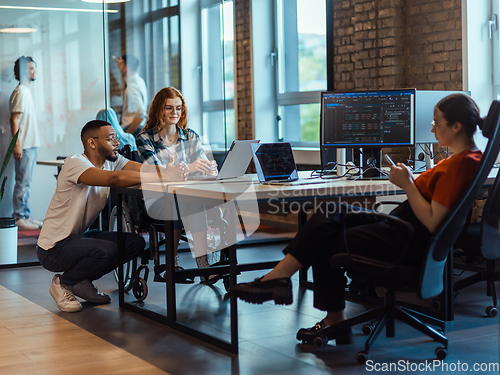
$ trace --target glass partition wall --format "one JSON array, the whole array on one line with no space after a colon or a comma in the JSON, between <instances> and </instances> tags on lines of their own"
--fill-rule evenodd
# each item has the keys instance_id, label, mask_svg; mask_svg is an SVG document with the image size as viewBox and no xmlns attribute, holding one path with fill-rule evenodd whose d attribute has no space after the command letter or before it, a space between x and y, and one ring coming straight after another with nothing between
<instances>
[{"instance_id":1,"label":"glass partition wall","mask_svg":"<svg viewBox=\"0 0 500 375\"><path fill-rule=\"evenodd\" d=\"M106 83L104 55L103 5L78 1L50 0L0 0L0 65L1 73L0 99L1 153L2 160L11 139L9 100L13 91L19 83L14 74L14 64L20 56L29 56L34 60L36 72L33 80L28 80L27 86L33 98L40 141L37 151L37 160L54 160L59 157L84 151L80 139L80 130L87 121L94 118L97 112L106 106ZM56 186L56 167L36 165L30 190L29 201L32 218L42 221ZM35 246L39 231L18 231L18 248L9 247L0 251L0 265L36 262ZM14 163L11 159L7 172L9 176L5 189L0 216L5 217L11 216L13 211ZM21 64L20 79L24 81L24 70Z\"/></svg>"},{"instance_id":2,"label":"glass partition wall","mask_svg":"<svg viewBox=\"0 0 500 375\"><path fill-rule=\"evenodd\" d=\"M233 42L233 18L232 1L183 0L182 4L177 0L81 0L0 0L0 134L0 153L2 160L11 139L9 99L18 82L14 74L14 63L20 56L31 56L36 65L35 79L28 85L35 104L40 143L37 152L37 161L50 161L83 151L80 136L81 128L102 109L114 109L121 124L124 82L114 58L125 55L136 57L139 64L137 72L147 86L147 106L162 87L173 86L180 89L186 100L189 118L188 126L202 136L207 150L214 149L223 154L235 137ZM57 167L36 164L29 199L32 218L43 220L56 186ZM38 232L18 231L18 249L0 250L0 267L37 262L35 248ZM11 217L13 212L14 164L11 159L6 172L8 178L0 212L0 217Z\"/></svg>"}]
</instances>

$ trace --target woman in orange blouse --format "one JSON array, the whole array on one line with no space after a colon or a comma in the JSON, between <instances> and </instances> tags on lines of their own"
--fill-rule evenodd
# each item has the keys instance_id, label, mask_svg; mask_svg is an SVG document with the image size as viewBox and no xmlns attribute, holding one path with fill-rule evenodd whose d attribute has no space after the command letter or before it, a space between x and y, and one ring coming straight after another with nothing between
<instances>
[{"instance_id":1,"label":"woman in orange blouse","mask_svg":"<svg viewBox=\"0 0 500 375\"><path fill-rule=\"evenodd\" d=\"M344 311L345 305L344 275L342 270L332 270L329 266L329 260L335 253L346 252L347 243L350 252L362 255L377 255L377 259L414 265L423 262L422 249L467 185L479 164L482 154L475 144L473 136L477 125L481 127L483 122L477 105L468 95L453 94L441 100L435 107L432 129L440 146L452 148L454 153L415 179L410 168L400 163L391 167L390 181L404 190L408 199L390 213L407 221L414 227L414 233L405 252L401 250L401 243L408 243L408 236L384 221L363 214L363 210L332 202L319 208L284 250L285 257L271 272L252 282L239 284L233 288L233 294L247 302L256 303L272 300L279 304L292 304L291 276L300 269L312 266L314 281L314 307L327 312L325 318L312 327L300 329L296 338L305 342L311 342L327 327L346 319ZM352 333L350 328L337 334L337 343L351 343ZM353 211L359 212L346 220L345 213Z\"/></svg>"}]
</instances>

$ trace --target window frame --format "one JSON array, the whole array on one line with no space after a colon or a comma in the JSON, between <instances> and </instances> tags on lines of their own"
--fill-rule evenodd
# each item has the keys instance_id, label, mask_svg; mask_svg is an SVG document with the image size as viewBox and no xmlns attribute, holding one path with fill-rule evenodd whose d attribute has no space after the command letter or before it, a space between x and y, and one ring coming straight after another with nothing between
<instances>
[{"instance_id":1,"label":"window frame","mask_svg":"<svg viewBox=\"0 0 500 375\"><path fill-rule=\"evenodd\" d=\"M284 58L281 58L285 52L282 47L285 45L282 35L290 33L289 28L296 25L284 25L282 2L287 0L274 0L274 11L275 17L274 24L275 46L272 56L275 72L275 87L278 141L288 141L294 146L299 147L314 148L319 147L319 139L313 142L309 141L291 141L286 138L282 119L284 111L282 107L287 106L307 104L320 104L321 92L326 91L328 87L328 80L329 76L328 67L328 54L326 54L326 74L325 89L321 90L307 91L286 91L285 86L285 80L286 69L284 66ZM329 14L330 4L331 0L325 0L325 19L326 27L325 42L326 50L328 45L328 32L330 27L327 15ZM318 113L318 127L320 121ZM297 73L297 86L299 77ZM298 127L301 131L300 122ZM285 28L284 32L280 31Z\"/></svg>"},{"instance_id":2,"label":"window frame","mask_svg":"<svg viewBox=\"0 0 500 375\"><path fill-rule=\"evenodd\" d=\"M162 87L168 84L173 85L182 90L181 26L180 9L179 5L168 5L171 1L167 1L164 7L153 10L153 3L157 0L144 0L140 3L127 3L115 4L114 6L120 9L120 17L112 20L108 22L106 31L108 38L107 42L109 51L109 39L113 31L120 31L121 52L123 52L123 44L128 48L126 33L131 32L133 36L132 39L132 49L138 57L143 56L139 69L141 75L146 81L148 92L149 102L151 102L158 90L157 83L157 71L155 63L155 57L157 54L154 44L148 43L147 38L152 38L154 33L154 23L166 19L170 20L173 16L178 18L176 29L179 37L177 49L178 55L178 60L177 62L179 71L177 76L178 84L172 82L172 77L169 77L169 82L163 82ZM161 49L162 53L168 52L169 57L164 59L165 63L170 65L172 53L172 48L168 48L168 51L164 51L162 44ZM171 38L171 30L169 25L168 38ZM109 65L109 69L114 69L113 65ZM108 3L108 7L114 5ZM115 64L111 60L109 64ZM168 45L171 46L171 40Z\"/></svg>"},{"instance_id":3,"label":"window frame","mask_svg":"<svg viewBox=\"0 0 500 375\"><path fill-rule=\"evenodd\" d=\"M200 48L200 61L199 65L200 79L200 96L202 112L201 117L203 141L217 146L215 148L220 148L219 142L211 140L209 134L215 130L209 124L205 123L205 116L215 112L222 112L223 118L224 144L224 149L228 149L229 146L228 141L236 137L236 114L234 114L234 129L228 129L228 124L227 120L228 112L232 112L235 108L236 91L231 98L226 97L226 62L224 44L225 44L224 33L224 23L225 19L224 10L224 3L233 3L233 11L232 20L234 29L234 0L199 0ZM204 100L205 80L204 73L207 68L204 63L204 54L203 11L206 9L215 6L220 6L219 31L221 34L221 43L217 46L219 53L222 57L222 62L220 76L222 87L222 99L212 99ZM215 66L220 65L220 60L215 61L208 61L208 64L212 63ZM236 74L233 62L233 74L236 79ZM233 52L234 50L234 38L233 40ZM231 139L227 139L229 134ZM212 44L215 41L211 40Z\"/></svg>"}]
</instances>

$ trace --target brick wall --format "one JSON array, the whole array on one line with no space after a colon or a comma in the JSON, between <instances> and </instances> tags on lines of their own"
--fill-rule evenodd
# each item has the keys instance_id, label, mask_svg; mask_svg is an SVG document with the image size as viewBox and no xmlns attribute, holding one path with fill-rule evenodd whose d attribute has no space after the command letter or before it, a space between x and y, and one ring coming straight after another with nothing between
<instances>
[{"instance_id":1,"label":"brick wall","mask_svg":"<svg viewBox=\"0 0 500 375\"><path fill-rule=\"evenodd\" d=\"M251 27L251 23L250 0L234 0L235 42L235 93L236 101L235 105L236 109L236 133L237 139L254 139L254 129L253 86L253 69Z\"/></svg>"},{"instance_id":2,"label":"brick wall","mask_svg":"<svg viewBox=\"0 0 500 375\"><path fill-rule=\"evenodd\" d=\"M431 90L462 90L462 41L461 0L345 0L334 2L334 89L338 91L386 88L413 88ZM397 161L406 162L409 155L407 148L387 150Z\"/></svg>"},{"instance_id":3,"label":"brick wall","mask_svg":"<svg viewBox=\"0 0 500 375\"><path fill-rule=\"evenodd\" d=\"M374 89L381 88L415 87L419 89L452 90L462 90L462 61L461 0L436 1L432 0L346 0L334 2L334 81L336 90Z\"/></svg>"},{"instance_id":4,"label":"brick wall","mask_svg":"<svg viewBox=\"0 0 500 375\"><path fill-rule=\"evenodd\" d=\"M355 0L338 1L334 2L334 73L335 89L340 91L345 90L352 90L356 87L354 82L356 77L355 70L355 41L354 30L356 22L354 8Z\"/></svg>"},{"instance_id":5,"label":"brick wall","mask_svg":"<svg viewBox=\"0 0 500 375\"><path fill-rule=\"evenodd\" d=\"M407 27L405 47L406 51L407 85L416 87L420 89L437 90L462 90L462 37L461 0L426 1L422 0L406 0L405 14Z\"/></svg>"}]
</instances>

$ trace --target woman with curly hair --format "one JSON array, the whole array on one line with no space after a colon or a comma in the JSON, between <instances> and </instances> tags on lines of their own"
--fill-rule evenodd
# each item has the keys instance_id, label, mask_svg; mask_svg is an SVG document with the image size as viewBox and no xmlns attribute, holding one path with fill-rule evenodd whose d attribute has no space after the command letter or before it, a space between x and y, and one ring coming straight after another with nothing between
<instances>
[{"instance_id":1,"label":"woman with curly hair","mask_svg":"<svg viewBox=\"0 0 500 375\"><path fill-rule=\"evenodd\" d=\"M160 90L155 96L150 106L146 125L136 139L139 153L143 162L162 166L186 164L190 175L217 175L217 163L213 160L209 160L204 151L199 135L193 130L187 127L187 110L185 101L180 91L173 87L167 87ZM193 223L187 223L192 234L195 245L194 251L197 264L199 268L208 267L207 252L207 224L197 220L189 220ZM176 268L180 269L177 253L177 248L183 224L179 219L174 225L175 263ZM212 275L208 277L201 276L201 283L213 283L219 279L218 275ZM185 212L200 211L199 207L184 206Z\"/></svg>"}]
</instances>

